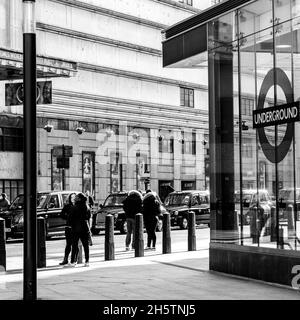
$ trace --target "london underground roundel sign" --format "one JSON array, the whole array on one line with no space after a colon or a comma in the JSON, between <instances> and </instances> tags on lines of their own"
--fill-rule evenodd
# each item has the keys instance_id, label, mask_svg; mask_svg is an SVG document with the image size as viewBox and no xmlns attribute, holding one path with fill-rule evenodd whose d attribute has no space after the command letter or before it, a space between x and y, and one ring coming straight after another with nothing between
<instances>
[{"instance_id":1,"label":"london underground roundel sign","mask_svg":"<svg viewBox=\"0 0 300 320\"><path fill-rule=\"evenodd\" d=\"M294 123L298 118L293 116L296 112L294 108L293 90L290 82L287 76L283 70L279 68L273 68L268 72L263 81L258 98L257 110L253 112L253 128L257 127L258 134L263 153L270 162L275 163L279 163L284 159L288 152L293 139L294 131ZM265 132L265 127L271 124L258 125L258 119L263 119L263 122L268 122L267 119L280 119L282 120L272 124L278 124L287 123L286 130L281 143L276 147L270 144ZM265 109L271 109L264 115L262 114L266 97L270 88L274 86L274 75L276 72L276 83L284 92L287 104L284 108L277 107L267 108ZM297 116L299 116L299 102L297 108L298 111ZM289 118L287 122L281 119L283 118ZM277 150L277 160L276 157L276 148ZM259 113L261 113L259 118Z\"/></svg>"}]
</instances>

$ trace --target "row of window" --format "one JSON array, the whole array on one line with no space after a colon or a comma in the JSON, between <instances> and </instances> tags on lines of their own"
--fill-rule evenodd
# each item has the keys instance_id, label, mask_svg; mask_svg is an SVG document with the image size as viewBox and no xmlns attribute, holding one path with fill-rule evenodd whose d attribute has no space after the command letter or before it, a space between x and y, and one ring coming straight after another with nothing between
<instances>
[{"instance_id":1,"label":"row of window","mask_svg":"<svg viewBox=\"0 0 300 320\"><path fill-rule=\"evenodd\" d=\"M191 6L193 5L193 1L191 0L179 0L180 3L184 3Z\"/></svg>"}]
</instances>

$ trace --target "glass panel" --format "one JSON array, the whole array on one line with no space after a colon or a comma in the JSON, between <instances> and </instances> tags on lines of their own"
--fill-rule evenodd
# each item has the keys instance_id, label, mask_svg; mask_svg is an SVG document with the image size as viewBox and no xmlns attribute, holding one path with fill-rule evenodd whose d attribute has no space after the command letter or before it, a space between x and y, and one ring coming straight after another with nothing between
<instances>
[{"instance_id":1,"label":"glass panel","mask_svg":"<svg viewBox=\"0 0 300 320\"><path fill-rule=\"evenodd\" d=\"M211 169L211 179L210 183L212 187L211 200L211 242L239 243L238 223L235 213L235 209L234 194L236 189L239 189L239 181L235 175L237 164L235 160L239 151L238 144L235 144L238 131L234 125L234 116L238 114L238 99L234 96L234 92L238 92L238 84L236 74L232 75L234 71L237 71L238 63L237 43L232 41L236 32L235 27L235 18L234 13L230 13L210 23L208 27L209 47L209 73L213 75L210 84L210 121L215 122L216 130L210 133L210 143L211 151L214 156L210 161Z\"/></svg>"},{"instance_id":2,"label":"glass panel","mask_svg":"<svg viewBox=\"0 0 300 320\"><path fill-rule=\"evenodd\" d=\"M295 185L294 168L293 131L293 124L278 125L278 137L277 141L278 159L278 181L277 185L278 189L278 209L279 237L283 236L284 249L291 249L295 247L293 234L295 225L294 217L288 217L290 214L293 215L294 189ZM275 34L276 65L277 69L276 80L277 80L276 95L277 105L280 105L293 102L294 101L292 89L292 42L291 23L287 22L283 24L276 25L275 30L277 31ZM287 226L290 218L290 226L292 229ZM293 205L290 212L289 205ZM280 240L279 246L282 247L281 244L282 240Z\"/></svg>"},{"instance_id":3,"label":"glass panel","mask_svg":"<svg viewBox=\"0 0 300 320\"><path fill-rule=\"evenodd\" d=\"M239 10L238 14L239 20L238 18L239 24L239 33L243 35L243 36L247 36L259 31L262 33L262 30L270 28L272 25L272 1L268 0L260 0L259 3L255 2L249 5L243 7Z\"/></svg>"}]
</instances>

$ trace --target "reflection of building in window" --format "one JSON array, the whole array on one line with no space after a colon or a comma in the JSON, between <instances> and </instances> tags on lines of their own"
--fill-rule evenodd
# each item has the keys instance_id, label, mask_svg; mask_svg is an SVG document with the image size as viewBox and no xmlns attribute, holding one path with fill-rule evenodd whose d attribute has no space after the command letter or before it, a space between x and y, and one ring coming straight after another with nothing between
<instances>
[{"instance_id":1,"label":"reflection of building in window","mask_svg":"<svg viewBox=\"0 0 300 320\"><path fill-rule=\"evenodd\" d=\"M193 89L181 87L180 90L180 106L193 107L194 107L194 91Z\"/></svg>"},{"instance_id":2,"label":"reflection of building in window","mask_svg":"<svg viewBox=\"0 0 300 320\"><path fill-rule=\"evenodd\" d=\"M245 139L243 140L242 149L242 157L248 158L252 158L253 154L253 150L252 141L251 139Z\"/></svg>"},{"instance_id":3,"label":"reflection of building in window","mask_svg":"<svg viewBox=\"0 0 300 320\"><path fill-rule=\"evenodd\" d=\"M0 151L23 151L23 129L21 128L10 128L0 127Z\"/></svg>"},{"instance_id":4,"label":"reflection of building in window","mask_svg":"<svg viewBox=\"0 0 300 320\"><path fill-rule=\"evenodd\" d=\"M243 98L241 100L241 114L245 116L252 116L252 113L254 109L254 101L253 99Z\"/></svg>"}]
</instances>

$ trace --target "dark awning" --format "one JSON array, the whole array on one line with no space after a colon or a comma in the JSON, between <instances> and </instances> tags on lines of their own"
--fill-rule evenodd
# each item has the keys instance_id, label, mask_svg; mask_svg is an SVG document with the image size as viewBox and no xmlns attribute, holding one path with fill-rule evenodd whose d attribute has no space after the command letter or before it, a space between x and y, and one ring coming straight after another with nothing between
<instances>
[{"instance_id":1,"label":"dark awning","mask_svg":"<svg viewBox=\"0 0 300 320\"><path fill-rule=\"evenodd\" d=\"M163 48L163 67L174 65L175 63L202 53L202 52L207 51L207 22L208 22L226 13L236 9L246 4L255 1L253 0L226 0L206 10L172 26L164 30L163 33L165 39L162 44Z\"/></svg>"},{"instance_id":2,"label":"dark awning","mask_svg":"<svg viewBox=\"0 0 300 320\"><path fill-rule=\"evenodd\" d=\"M60 59L38 55L37 58L37 78L50 77L70 77L75 75L77 71L77 63L75 62ZM21 52L0 48L0 80L4 80L23 79L23 53Z\"/></svg>"}]
</instances>

